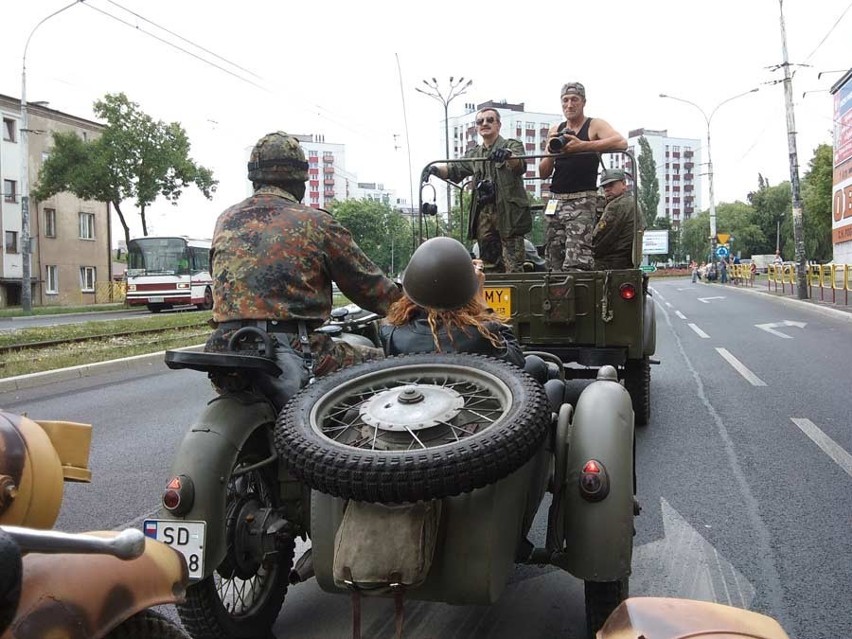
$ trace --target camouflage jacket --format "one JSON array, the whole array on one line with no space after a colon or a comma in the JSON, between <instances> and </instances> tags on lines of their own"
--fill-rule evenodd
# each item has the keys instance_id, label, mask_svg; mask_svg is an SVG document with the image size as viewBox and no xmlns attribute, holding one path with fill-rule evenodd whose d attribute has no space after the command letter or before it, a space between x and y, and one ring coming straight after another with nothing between
<instances>
[{"instance_id":1,"label":"camouflage jacket","mask_svg":"<svg viewBox=\"0 0 852 639\"><path fill-rule=\"evenodd\" d=\"M332 306L332 281L336 282L344 295L363 308L384 315L389 305L400 296L399 288L362 252L347 230L327 212L302 205L289 193L277 187L265 186L255 191L254 195L224 211L217 220L211 250L214 306L213 319L217 322L244 319L308 320L319 323L329 316Z\"/></svg>"},{"instance_id":2,"label":"camouflage jacket","mask_svg":"<svg viewBox=\"0 0 852 639\"><path fill-rule=\"evenodd\" d=\"M633 213L633 198L630 194L625 193L609 201L593 231L593 246L595 266L595 270L626 269L634 268L632 251L634 238ZM644 227L640 214L639 223L640 229Z\"/></svg>"},{"instance_id":3,"label":"camouflage jacket","mask_svg":"<svg viewBox=\"0 0 852 639\"><path fill-rule=\"evenodd\" d=\"M507 162L497 163L485 160L495 149L508 148L514 156L525 155L522 143L515 139L504 139L499 135L491 147L480 144L466 153L464 157L466 161L448 164L448 179L453 182L459 182L465 178L472 175L475 181L490 180L496 185L496 204L499 234L503 237L511 237L528 233L532 227L532 219L527 194L524 187L523 176L526 170L526 164L522 165L520 173L516 173L509 167Z\"/></svg>"}]
</instances>

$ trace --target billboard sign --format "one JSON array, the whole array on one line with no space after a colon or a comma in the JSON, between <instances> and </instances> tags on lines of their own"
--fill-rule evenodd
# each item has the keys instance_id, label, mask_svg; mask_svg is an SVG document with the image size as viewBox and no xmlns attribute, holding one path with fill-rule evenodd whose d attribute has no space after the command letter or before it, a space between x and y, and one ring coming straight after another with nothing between
<instances>
[{"instance_id":1,"label":"billboard sign","mask_svg":"<svg viewBox=\"0 0 852 639\"><path fill-rule=\"evenodd\" d=\"M643 246L642 253L645 255L664 255L669 253L669 230L645 230L643 238Z\"/></svg>"}]
</instances>

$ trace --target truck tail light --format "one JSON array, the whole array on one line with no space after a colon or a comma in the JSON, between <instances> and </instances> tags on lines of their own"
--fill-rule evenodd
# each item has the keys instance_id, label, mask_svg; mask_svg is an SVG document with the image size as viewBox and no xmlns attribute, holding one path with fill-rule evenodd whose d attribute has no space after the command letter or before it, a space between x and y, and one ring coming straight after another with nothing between
<instances>
[{"instance_id":1,"label":"truck tail light","mask_svg":"<svg viewBox=\"0 0 852 639\"><path fill-rule=\"evenodd\" d=\"M619 293L621 298L628 301L634 299L636 296L636 290L635 286L631 283L623 283L619 288Z\"/></svg>"}]
</instances>

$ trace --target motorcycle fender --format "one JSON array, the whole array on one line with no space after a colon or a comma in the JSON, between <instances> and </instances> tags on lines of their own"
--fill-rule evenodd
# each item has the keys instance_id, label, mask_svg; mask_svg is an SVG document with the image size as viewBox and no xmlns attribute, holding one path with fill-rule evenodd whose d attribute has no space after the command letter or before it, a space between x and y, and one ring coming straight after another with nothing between
<instances>
[{"instance_id":1,"label":"motorcycle fender","mask_svg":"<svg viewBox=\"0 0 852 639\"><path fill-rule=\"evenodd\" d=\"M559 554L558 564L577 578L590 581L614 581L630 574L633 542L633 457L634 417L629 393L618 382L599 380L586 387L578 399L568 440L567 466L561 488L561 502L565 552ZM595 460L604 466L609 480L609 493L601 501L588 501L580 492L580 477L583 466L590 460Z\"/></svg>"},{"instance_id":2,"label":"motorcycle fender","mask_svg":"<svg viewBox=\"0 0 852 639\"><path fill-rule=\"evenodd\" d=\"M194 500L191 509L182 516L176 516L161 507L158 517L165 519L207 522L205 538L205 577L212 573L225 557L226 545L224 534L227 483L238 454L248 439L258 428L275 423L276 415L274 408L268 403L253 397L237 395L224 395L211 401L199 419L185 436L179 448L172 466L172 476L185 475L191 478L194 485Z\"/></svg>"},{"instance_id":3,"label":"motorcycle fender","mask_svg":"<svg viewBox=\"0 0 852 639\"><path fill-rule=\"evenodd\" d=\"M645 303L643 311L643 355L648 356L654 355L656 350L656 309L654 301L650 294L645 296Z\"/></svg>"},{"instance_id":4,"label":"motorcycle fender","mask_svg":"<svg viewBox=\"0 0 852 639\"><path fill-rule=\"evenodd\" d=\"M15 616L2 639L30 639L66 636L102 637L132 616L155 605L183 603L188 579L186 565L181 555L166 545L146 538L144 554L134 560L123 560L108 555L86 554L28 554L23 557L23 576L20 602ZM85 534L103 537L115 537L117 532L98 531Z\"/></svg>"}]
</instances>

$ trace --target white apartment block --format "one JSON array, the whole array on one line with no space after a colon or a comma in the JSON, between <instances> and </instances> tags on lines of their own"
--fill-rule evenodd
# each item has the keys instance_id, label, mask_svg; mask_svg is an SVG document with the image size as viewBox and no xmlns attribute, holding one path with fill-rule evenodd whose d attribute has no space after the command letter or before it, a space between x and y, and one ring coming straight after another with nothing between
<instances>
[{"instance_id":1,"label":"white apartment block","mask_svg":"<svg viewBox=\"0 0 852 639\"><path fill-rule=\"evenodd\" d=\"M560 122L564 119L562 114L531 112L524 111L524 103L514 104L492 100L476 105L471 103L465 104L465 114L449 118L450 154L452 158L459 158L470 149L481 143L475 124L476 113L483 108L490 108L499 112L502 125L500 135L504 138L515 138L523 143L526 155L544 154L549 127L554 123ZM538 176L539 158L528 160L525 178L527 191L541 199L543 191L547 192L550 182L543 182Z\"/></svg>"},{"instance_id":2,"label":"white apartment block","mask_svg":"<svg viewBox=\"0 0 852 639\"><path fill-rule=\"evenodd\" d=\"M303 203L314 208L327 208L333 200L351 197L350 193L351 187L355 182L355 176L346 171L345 150L345 145L325 142L325 136L320 134L295 134L301 145L309 165L309 177Z\"/></svg>"},{"instance_id":3,"label":"white apartment block","mask_svg":"<svg viewBox=\"0 0 852 639\"><path fill-rule=\"evenodd\" d=\"M629 131L628 142L628 149L637 159L641 152L639 138L644 136L649 143L656 165L660 196L656 217L664 217L671 220L673 227L679 228L681 224L702 210L702 177L698 169L701 165L701 143L700 139L668 137L667 130L654 130L641 128ZM615 154L603 156L608 168L622 168L638 179L638 170L631 166L628 156Z\"/></svg>"}]
</instances>

